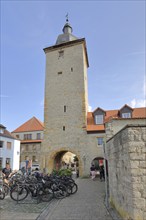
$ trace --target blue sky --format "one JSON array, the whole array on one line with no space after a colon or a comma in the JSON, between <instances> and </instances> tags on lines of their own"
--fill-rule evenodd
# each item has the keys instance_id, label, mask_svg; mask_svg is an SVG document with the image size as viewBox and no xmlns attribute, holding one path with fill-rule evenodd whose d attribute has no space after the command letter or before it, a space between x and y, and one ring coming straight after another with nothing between
<instances>
[{"instance_id":1,"label":"blue sky","mask_svg":"<svg viewBox=\"0 0 146 220\"><path fill-rule=\"evenodd\" d=\"M55 44L58 35L62 33L62 29L65 23L65 15L69 13L69 21L73 28L73 34L79 38L86 37L87 48L89 61L88 76L88 96L90 109L94 110L95 108L100 107L106 110L111 109L120 109L124 104L128 104L132 107L140 107L145 105L145 11L145 1L50 1L6 1L1 0L1 92L1 123L10 131L12 131L34 116L43 121L44 115L43 108L45 73L45 55L42 49Z\"/></svg>"}]
</instances>

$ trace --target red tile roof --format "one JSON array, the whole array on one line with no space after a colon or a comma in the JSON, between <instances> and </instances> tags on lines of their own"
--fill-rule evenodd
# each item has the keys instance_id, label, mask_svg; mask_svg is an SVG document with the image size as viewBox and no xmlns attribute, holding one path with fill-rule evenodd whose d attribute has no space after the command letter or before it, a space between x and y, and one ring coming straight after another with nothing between
<instances>
[{"instance_id":1,"label":"red tile roof","mask_svg":"<svg viewBox=\"0 0 146 220\"><path fill-rule=\"evenodd\" d=\"M96 125L94 121L93 114L92 112L88 112L87 117L87 129L86 127L87 132L100 132L105 131L105 129L104 124L98 125ZM113 117L114 119L118 119L127 120L124 118L120 118L119 115L119 111L121 110L108 110L106 111L105 109L105 118L104 123L110 121ZM132 119L141 118L146 118L146 108L133 108L132 117ZM126 104L125 106L127 106ZM130 119L129 117L128 119Z\"/></svg>"},{"instance_id":2,"label":"red tile roof","mask_svg":"<svg viewBox=\"0 0 146 220\"><path fill-rule=\"evenodd\" d=\"M25 132L30 131L43 131L44 129L44 124L39 120L35 117L32 118L23 124L12 132L13 133ZM87 132L104 132L105 130L104 124L98 125L95 124L93 116L93 112L88 112L87 117L87 129L86 127ZM116 119L120 119L125 120L124 118L120 118L119 115L119 109L117 110L105 110L101 109L105 112L105 118L104 123L109 121L113 118ZM132 119L135 118L146 118L146 108L133 108L133 109L130 107L133 111L132 112ZM128 105L124 105L122 108L125 106L127 106ZM97 107L96 111L98 109Z\"/></svg>"},{"instance_id":3,"label":"red tile roof","mask_svg":"<svg viewBox=\"0 0 146 220\"><path fill-rule=\"evenodd\" d=\"M32 117L32 118L20 126L11 133L16 133L30 131L43 131L44 129L44 124L39 120L35 117Z\"/></svg>"}]
</instances>

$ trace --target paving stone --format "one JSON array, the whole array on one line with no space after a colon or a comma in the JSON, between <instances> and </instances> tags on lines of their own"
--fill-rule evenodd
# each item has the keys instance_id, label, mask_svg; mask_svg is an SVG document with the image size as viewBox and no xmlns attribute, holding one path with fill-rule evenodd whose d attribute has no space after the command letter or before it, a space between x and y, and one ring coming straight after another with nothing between
<instances>
[{"instance_id":1,"label":"paving stone","mask_svg":"<svg viewBox=\"0 0 146 220\"><path fill-rule=\"evenodd\" d=\"M78 192L64 199L58 200L54 199L48 203L42 202L37 204L36 200L32 200L29 198L23 202L18 203L14 201L8 196L3 200L0 201L0 220L39 220L113 220L110 214L107 210L104 204L105 194L105 189L104 182L100 182L98 178L94 181L90 179L81 179L79 178L75 180L78 185Z\"/></svg>"}]
</instances>

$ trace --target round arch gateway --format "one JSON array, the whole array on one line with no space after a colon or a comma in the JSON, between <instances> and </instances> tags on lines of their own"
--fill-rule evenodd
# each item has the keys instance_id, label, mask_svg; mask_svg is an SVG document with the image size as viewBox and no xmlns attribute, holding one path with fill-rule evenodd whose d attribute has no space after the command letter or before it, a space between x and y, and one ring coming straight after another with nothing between
<instances>
[{"instance_id":1,"label":"round arch gateway","mask_svg":"<svg viewBox=\"0 0 146 220\"><path fill-rule=\"evenodd\" d=\"M104 158L102 157L97 157L92 160L92 164L94 164L97 171L98 170L100 169L98 168L104 164Z\"/></svg>"},{"instance_id":2,"label":"round arch gateway","mask_svg":"<svg viewBox=\"0 0 146 220\"><path fill-rule=\"evenodd\" d=\"M77 167L79 163L77 162L79 161L76 155L73 153L69 151L61 151L57 153L56 154L54 157L54 165L53 169L57 170L62 169L66 169L68 168L72 170L72 171L76 171L76 167Z\"/></svg>"},{"instance_id":3,"label":"round arch gateway","mask_svg":"<svg viewBox=\"0 0 146 220\"><path fill-rule=\"evenodd\" d=\"M57 170L63 169L67 169L67 168L71 169L73 173L79 173L79 170L81 170L81 163L80 156L76 154L77 153L69 150L63 149L61 149L57 151L54 151L50 154L45 156L45 164L46 172L50 174L54 170L59 171Z\"/></svg>"}]
</instances>

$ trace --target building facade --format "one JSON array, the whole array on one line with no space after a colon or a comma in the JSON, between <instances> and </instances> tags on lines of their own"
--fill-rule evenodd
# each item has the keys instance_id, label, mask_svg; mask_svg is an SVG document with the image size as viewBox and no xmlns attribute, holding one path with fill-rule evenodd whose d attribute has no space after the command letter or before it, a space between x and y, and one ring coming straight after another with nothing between
<instances>
[{"instance_id":1,"label":"building facade","mask_svg":"<svg viewBox=\"0 0 146 220\"><path fill-rule=\"evenodd\" d=\"M102 159L104 154L103 151L103 144L105 141L105 128L104 123L112 117L124 118L137 117L132 113L135 112L132 108L126 105L119 110L105 111L99 107L93 112L88 112L87 69L89 66L86 43L85 38L79 39L72 34L72 28L67 19L67 21L63 28L63 34L59 35L55 45L45 48L44 50L46 57L46 67L45 90L44 122L44 138L41 150L41 168L47 168L48 172L51 172L54 167L59 169L61 159L66 152L71 152L77 156L79 163L79 172L81 176L89 175L91 163L96 159Z\"/></svg>"},{"instance_id":2,"label":"building facade","mask_svg":"<svg viewBox=\"0 0 146 220\"><path fill-rule=\"evenodd\" d=\"M20 149L20 141L12 136L12 134L8 131L7 131L5 126L1 125L0 126L0 168L4 168L6 165L6 163L9 163L12 170L18 170L19 168Z\"/></svg>"},{"instance_id":3,"label":"building facade","mask_svg":"<svg viewBox=\"0 0 146 220\"><path fill-rule=\"evenodd\" d=\"M132 109L129 105L124 105L121 109L115 110L105 110L99 107L92 112L88 112L88 100L87 71L89 64L85 38L78 39L77 37L72 34L72 28L67 19L63 29L63 33L58 36L55 45L45 48L44 50L46 57L45 95L44 112L44 124L34 117L12 132L15 136L21 140L21 161L22 161L29 157L33 162L37 161L43 171L45 168L47 173L51 173L53 169L57 169L61 168L63 159L67 153L71 153L77 157L79 168L79 176L89 176L91 163L96 163L97 167L104 157L104 147L106 142L105 125L107 125L106 132L109 130L109 135L113 135L115 131L115 127L113 124L113 118L115 124L120 120L123 126L128 122L126 121L135 118L142 120L146 117L145 113L146 108L138 108ZM116 129L121 129L121 125L118 127ZM108 125L105 123L110 122ZM37 135L40 136L38 139Z\"/></svg>"},{"instance_id":4,"label":"building facade","mask_svg":"<svg viewBox=\"0 0 146 220\"><path fill-rule=\"evenodd\" d=\"M32 163L39 163L40 157L41 148L41 144L43 139L43 134L44 126L42 122L35 117L33 117L27 121L12 132L13 135L20 140L21 143L20 148L20 162L22 162L29 159L32 160Z\"/></svg>"}]
</instances>

